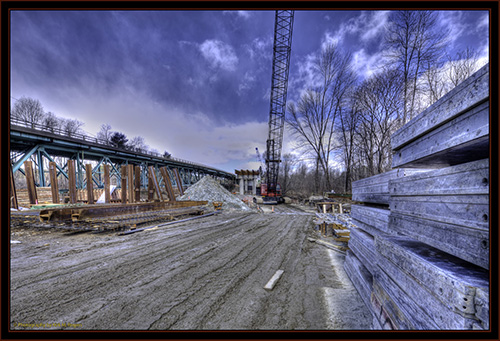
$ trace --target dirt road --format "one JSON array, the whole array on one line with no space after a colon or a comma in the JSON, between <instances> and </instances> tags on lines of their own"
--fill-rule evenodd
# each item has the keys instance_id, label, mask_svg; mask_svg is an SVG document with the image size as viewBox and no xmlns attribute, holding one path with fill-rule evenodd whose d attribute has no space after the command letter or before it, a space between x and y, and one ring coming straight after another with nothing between
<instances>
[{"instance_id":1,"label":"dirt road","mask_svg":"<svg viewBox=\"0 0 500 341\"><path fill-rule=\"evenodd\" d=\"M370 329L371 317L342 268L343 256L307 240L308 236L318 238L312 228L313 215L301 214L290 207L279 212L264 214L232 212L127 235L35 231L28 229L13 229L11 239L21 243L11 243L11 329L185 330L249 330L264 329L281 330L304 329L320 330L329 329ZM264 286L279 268L285 272L272 291L264 290Z\"/></svg>"}]
</instances>

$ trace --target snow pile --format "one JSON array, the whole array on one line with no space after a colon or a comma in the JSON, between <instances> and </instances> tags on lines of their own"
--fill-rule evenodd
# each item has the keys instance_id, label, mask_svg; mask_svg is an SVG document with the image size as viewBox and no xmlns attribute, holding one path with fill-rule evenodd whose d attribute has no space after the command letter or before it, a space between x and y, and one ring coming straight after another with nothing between
<instances>
[{"instance_id":1,"label":"snow pile","mask_svg":"<svg viewBox=\"0 0 500 341\"><path fill-rule=\"evenodd\" d=\"M211 207L214 201L218 201L223 202L222 209L236 209L250 211L251 209L240 199L228 191L214 179L209 176L206 176L192 186L187 189L182 196L176 199L183 201L191 200L198 201L208 201Z\"/></svg>"}]
</instances>

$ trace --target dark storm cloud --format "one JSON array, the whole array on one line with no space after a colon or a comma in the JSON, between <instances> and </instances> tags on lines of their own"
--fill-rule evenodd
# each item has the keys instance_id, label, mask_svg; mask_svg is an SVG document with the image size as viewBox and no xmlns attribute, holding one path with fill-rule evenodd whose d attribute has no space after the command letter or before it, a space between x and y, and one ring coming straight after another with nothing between
<instances>
[{"instance_id":1,"label":"dark storm cloud","mask_svg":"<svg viewBox=\"0 0 500 341\"><path fill-rule=\"evenodd\" d=\"M247 20L256 13L241 14L204 11L174 12L170 11L106 12L84 11L56 11L52 12L14 12L12 18L12 29L16 34L12 42L12 58L14 68L23 70L24 74L37 75L29 80L37 85L50 84L88 86L89 79L93 79L106 90L124 83L146 90L156 101L184 107L189 111L206 111L216 119L223 120L228 119L246 121L250 120L248 115L254 111L245 106L237 91L250 70L260 70L267 81L271 69L270 60L260 58L252 59L247 51L249 32L252 39L272 34L272 12L251 21ZM249 89L249 94L262 98L262 89ZM266 26L261 24L262 17L269 19ZM264 68L259 65L263 60L270 65ZM260 118L268 114L264 110ZM261 105L267 105L263 99ZM232 60L227 58L232 53Z\"/></svg>"},{"instance_id":2,"label":"dark storm cloud","mask_svg":"<svg viewBox=\"0 0 500 341\"><path fill-rule=\"evenodd\" d=\"M46 110L86 122L84 129L95 134L103 123L110 123L114 130L125 132L128 137L143 136L151 147L172 152L174 156L225 167L246 168L245 163L255 161L255 147L265 150L271 80L274 21L275 11L11 11L11 89L13 97L29 96L40 99ZM288 101L297 100L302 90L313 84L312 62L326 43L337 43L343 51L352 53L354 66L361 80L372 74L381 62L383 35L389 12L379 11L295 11L288 93ZM486 11L441 12L440 23L455 34L448 53L468 46L480 51L485 59L488 48L488 23Z\"/></svg>"}]
</instances>

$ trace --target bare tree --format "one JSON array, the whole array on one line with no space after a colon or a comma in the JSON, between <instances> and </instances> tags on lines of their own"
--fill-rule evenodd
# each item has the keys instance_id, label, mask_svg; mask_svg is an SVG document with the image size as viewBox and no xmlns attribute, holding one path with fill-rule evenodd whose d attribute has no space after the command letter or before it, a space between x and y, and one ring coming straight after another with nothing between
<instances>
[{"instance_id":1,"label":"bare tree","mask_svg":"<svg viewBox=\"0 0 500 341\"><path fill-rule=\"evenodd\" d=\"M280 168L280 172L279 176L280 180L279 182L281 186L282 195L286 195L289 191L290 190L291 178L290 178L293 166L296 161L294 155L289 153L282 156L282 164Z\"/></svg>"},{"instance_id":2,"label":"bare tree","mask_svg":"<svg viewBox=\"0 0 500 341\"><path fill-rule=\"evenodd\" d=\"M351 104L350 110L344 110L342 114L339 116L338 125L339 135L341 136L342 142L343 159L345 168L345 175L344 192L349 194L352 182L352 171L354 160L354 152L356 132L357 130L360 118L360 114L355 106Z\"/></svg>"},{"instance_id":3,"label":"bare tree","mask_svg":"<svg viewBox=\"0 0 500 341\"><path fill-rule=\"evenodd\" d=\"M61 121L61 119L57 117L54 113L50 112L47 112L44 117L42 123L44 127L46 130L52 132L50 133L55 133L58 129L60 125Z\"/></svg>"},{"instance_id":4,"label":"bare tree","mask_svg":"<svg viewBox=\"0 0 500 341\"><path fill-rule=\"evenodd\" d=\"M464 50L458 52L453 59L450 55L447 56L449 65L448 70L448 74L449 80L454 87L456 86L469 77L478 70L479 52L469 47Z\"/></svg>"},{"instance_id":5,"label":"bare tree","mask_svg":"<svg viewBox=\"0 0 500 341\"><path fill-rule=\"evenodd\" d=\"M144 138L140 136L137 136L133 138L132 139L128 144L128 147L134 151L143 152L147 151L149 147L146 144Z\"/></svg>"},{"instance_id":6,"label":"bare tree","mask_svg":"<svg viewBox=\"0 0 500 341\"><path fill-rule=\"evenodd\" d=\"M44 116L44 110L42 105L40 101L38 100L26 97L22 97L15 102L11 112L12 117L22 121L27 125L34 129L37 124L41 123Z\"/></svg>"},{"instance_id":7,"label":"bare tree","mask_svg":"<svg viewBox=\"0 0 500 341\"><path fill-rule=\"evenodd\" d=\"M357 126L357 146L362 153L361 157L365 160L369 176L389 170L392 158L392 152L390 142L390 137L400 125L400 109L403 103L403 99L402 95L404 86L402 84L399 72L394 70L378 74L364 81L354 95L355 105L355 110L359 115L360 122Z\"/></svg>"},{"instance_id":8,"label":"bare tree","mask_svg":"<svg viewBox=\"0 0 500 341\"><path fill-rule=\"evenodd\" d=\"M421 90L418 80L432 63L439 61L443 53L448 34L448 32L437 28L437 12L431 11L405 11L396 11L391 15L386 37L385 42L387 49L388 64L399 69L403 76L404 92L403 123L405 123L415 115L419 110L417 101L417 95Z\"/></svg>"},{"instance_id":9,"label":"bare tree","mask_svg":"<svg viewBox=\"0 0 500 341\"><path fill-rule=\"evenodd\" d=\"M355 77L350 65L351 55L347 54L343 55L335 45L329 45L324 48L314 64L316 74L321 81L321 84L304 92L296 105L291 102L289 109L290 114L287 120L288 125L292 133L297 139L299 147L307 151L315 160L315 193L320 191L320 167L326 177L326 186L330 187L331 182L329 168L330 154L337 146L335 139L335 127L334 123L338 115L342 113L349 88L354 84Z\"/></svg>"},{"instance_id":10,"label":"bare tree","mask_svg":"<svg viewBox=\"0 0 500 341\"><path fill-rule=\"evenodd\" d=\"M111 144L111 138L112 134L111 129L112 129L111 125L107 124L102 124L101 126L101 130L97 133L97 137L100 142L108 145Z\"/></svg>"},{"instance_id":11,"label":"bare tree","mask_svg":"<svg viewBox=\"0 0 500 341\"><path fill-rule=\"evenodd\" d=\"M84 123L76 119L67 119L62 121L62 129L67 136L71 137L76 134L82 132L81 128L84 124Z\"/></svg>"}]
</instances>

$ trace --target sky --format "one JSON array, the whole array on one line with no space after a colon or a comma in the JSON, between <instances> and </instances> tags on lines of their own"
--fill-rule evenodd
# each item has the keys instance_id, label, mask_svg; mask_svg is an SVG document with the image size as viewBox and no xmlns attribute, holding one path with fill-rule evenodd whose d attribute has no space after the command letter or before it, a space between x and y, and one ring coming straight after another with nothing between
<instances>
[{"instance_id":1,"label":"sky","mask_svg":"<svg viewBox=\"0 0 500 341\"><path fill-rule=\"evenodd\" d=\"M86 132L95 136L103 124L111 124L112 130L124 133L130 139L141 135L148 146L160 152L167 151L174 157L204 164L230 172L236 169L258 169L259 165L255 150L264 151L268 132L269 100L272 70L272 54L275 12L270 10L262 11L197 11L158 10L154 11L106 11L102 10L44 11L12 10L11 14L10 75L12 103L23 96L40 100L46 112L52 112L58 116L82 121ZM384 52L382 44L389 11L363 11L329 10L325 11L295 11L288 91L288 102L296 100L311 81L312 61L326 43L336 43L344 51L352 53L354 68L361 80L376 72ZM489 51L489 16L486 10L458 11L439 11L439 26L451 30L451 39L447 46L450 54L468 47L478 50L482 58L487 60ZM295 151L291 137L285 132L283 153Z\"/></svg>"}]
</instances>

